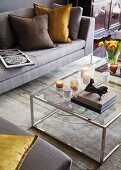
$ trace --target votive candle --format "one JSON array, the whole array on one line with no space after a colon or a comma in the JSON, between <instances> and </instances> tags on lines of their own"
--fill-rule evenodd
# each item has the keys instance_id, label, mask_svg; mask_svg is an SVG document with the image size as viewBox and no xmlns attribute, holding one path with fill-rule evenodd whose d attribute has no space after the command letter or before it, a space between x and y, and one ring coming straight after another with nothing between
<instances>
[{"instance_id":1,"label":"votive candle","mask_svg":"<svg viewBox=\"0 0 121 170\"><path fill-rule=\"evenodd\" d=\"M63 88L63 86L64 84L62 80L57 80L56 83L56 87L59 88Z\"/></svg>"},{"instance_id":2,"label":"votive candle","mask_svg":"<svg viewBox=\"0 0 121 170\"><path fill-rule=\"evenodd\" d=\"M73 80L70 82L70 86L73 91L79 90L78 89L78 81L77 80Z\"/></svg>"}]
</instances>

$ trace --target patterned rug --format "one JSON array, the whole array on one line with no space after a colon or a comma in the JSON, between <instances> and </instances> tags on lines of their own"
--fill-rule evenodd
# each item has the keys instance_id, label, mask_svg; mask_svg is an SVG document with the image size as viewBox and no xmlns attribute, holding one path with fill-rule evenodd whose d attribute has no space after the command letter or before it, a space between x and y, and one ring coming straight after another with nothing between
<instances>
[{"instance_id":1,"label":"patterned rug","mask_svg":"<svg viewBox=\"0 0 121 170\"><path fill-rule=\"evenodd\" d=\"M58 79L62 78L64 76L68 75L73 72L77 70L80 70L83 65L90 62L90 56L88 56L86 57L81 59L68 65L50 73L46 75L28 83L24 85L5 93L1 95L0 100L0 116L8 120L9 120L17 125L26 129L30 128L31 126L30 106L30 93L34 93L36 91L44 89L44 88ZM44 108L45 110L47 109L37 105L36 108L37 106L38 115Z\"/></svg>"},{"instance_id":2,"label":"patterned rug","mask_svg":"<svg viewBox=\"0 0 121 170\"><path fill-rule=\"evenodd\" d=\"M31 126L30 103L30 94L38 90L41 90L51 84L58 79L62 78L64 76L68 75L73 72L81 69L82 66L89 63L90 61L90 56L88 56L81 59L80 60L70 64L57 70L37 79L33 81L22 86L12 90L0 96L0 116L8 120L25 129L29 129ZM59 121L58 126L55 126L56 122L54 123L52 118L49 123L49 124L44 123L44 127L54 132L57 136L61 136L62 140L66 140L68 144L70 140L74 147L82 148L83 149L96 157L99 155L100 143L101 131L89 124L81 122L81 124L77 123L74 123L72 128L72 124L70 123L66 127L66 122ZM121 119L120 117L109 129L107 135L108 137L106 143L108 146L106 150L107 153L115 144L116 144L120 141L121 143L121 134L118 132L121 132ZM51 107L45 106L44 104L36 102L35 106L36 118L37 120L39 117L41 112L42 113L47 113L52 111L54 109ZM73 170L79 169L82 170L86 170L80 164L76 163L77 164L73 164ZM74 122L78 121L70 117L70 121ZM93 57L93 62L94 62L100 59L95 57L94 59ZM121 165L116 162L117 167L120 169ZM63 133L64 127L66 132L68 132L68 135ZM121 157L121 155L119 151L118 153L118 157ZM106 167L110 166L109 162L106 166ZM52 129L51 127L52 123L54 125ZM59 131L60 129L59 134L58 133L58 129ZM104 170L108 170L107 168ZM112 170L114 169L108 169Z\"/></svg>"}]
</instances>

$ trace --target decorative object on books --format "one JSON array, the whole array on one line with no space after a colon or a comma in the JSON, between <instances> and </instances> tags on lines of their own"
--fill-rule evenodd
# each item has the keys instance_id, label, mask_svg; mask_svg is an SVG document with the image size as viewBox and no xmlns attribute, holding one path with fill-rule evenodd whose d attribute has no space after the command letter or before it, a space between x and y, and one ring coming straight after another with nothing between
<instances>
[{"instance_id":1,"label":"decorative object on books","mask_svg":"<svg viewBox=\"0 0 121 170\"><path fill-rule=\"evenodd\" d=\"M86 108L94 111L99 113L103 113L105 111L113 105L114 105L116 100L116 96L117 96L115 92L110 91L109 90L107 94L103 96L103 100L99 100L99 99L95 93L85 92L87 91L83 91L79 93L76 97L74 95L71 99L71 102L73 102L82 106Z\"/></svg>"},{"instance_id":2,"label":"decorative object on books","mask_svg":"<svg viewBox=\"0 0 121 170\"><path fill-rule=\"evenodd\" d=\"M28 55L26 55L18 49L11 49L7 50L0 50L0 59L6 68L23 67L21 66L33 65L33 62L26 56Z\"/></svg>"},{"instance_id":3,"label":"decorative object on books","mask_svg":"<svg viewBox=\"0 0 121 170\"><path fill-rule=\"evenodd\" d=\"M121 51L121 42L117 41L113 41L113 40L108 41L106 40L107 41L102 42L104 41L99 42L98 46L101 46L105 48L107 53L107 58L108 56L107 60L108 58L108 66L111 68L110 66L113 64L114 65L115 63L115 71L112 72L112 69L110 69L113 74L117 73L116 72L116 68L118 67L117 62L119 55Z\"/></svg>"},{"instance_id":4,"label":"decorative object on books","mask_svg":"<svg viewBox=\"0 0 121 170\"><path fill-rule=\"evenodd\" d=\"M71 101L82 106L87 108L96 112L101 113L108 109L109 108L115 103L117 94L114 91L108 90L106 94L104 96L103 94L102 100L99 100L99 98L97 94L95 93L91 93L89 89L89 91L85 91L85 90L81 92L76 96L73 96L71 99ZM91 79L92 82L90 83L93 83L93 79ZM91 90L92 92L92 89Z\"/></svg>"},{"instance_id":5,"label":"decorative object on books","mask_svg":"<svg viewBox=\"0 0 121 170\"><path fill-rule=\"evenodd\" d=\"M101 86L96 88L93 84L94 84L94 80L92 79L90 79L90 83L88 84L84 90L88 92L95 93L96 93L100 96L99 99L100 101L102 96L102 95L107 93L108 91L108 87L104 86Z\"/></svg>"}]
</instances>

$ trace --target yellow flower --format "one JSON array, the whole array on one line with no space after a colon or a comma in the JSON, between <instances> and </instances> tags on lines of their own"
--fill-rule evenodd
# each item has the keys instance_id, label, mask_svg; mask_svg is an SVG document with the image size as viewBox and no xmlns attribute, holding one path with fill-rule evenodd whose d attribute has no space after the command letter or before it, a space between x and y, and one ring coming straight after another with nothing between
<instances>
[{"instance_id":1,"label":"yellow flower","mask_svg":"<svg viewBox=\"0 0 121 170\"><path fill-rule=\"evenodd\" d=\"M105 40L106 47L109 43L109 41Z\"/></svg>"},{"instance_id":2,"label":"yellow flower","mask_svg":"<svg viewBox=\"0 0 121 170\"><path fill-rule=\"evenodd\" d=\"M100 41L98 45L99 47L103 46L107 52L108 52L112 55L114 55L114 53L121 52L121 42L113 40L106 40L103 42L104 41Z\"/></svg>"},{"instance_id":3,"label":"yellow flower","mask_svg":"<svg viewBox=\"0 0 121 170\"><path fill-rule=\"evenodd\" d=\"M100 47L104 45L103 41L99 42L98 46Z\"/></svg>"},{"instance_id":4,"label":"yellow flower","mask_svg":"<svg viewBox=\"0 0 121 170\"><path fill-rule=\"evenodd\" d=\"M111 40L109 42L110 44L114 43L117 44L117 41Z\"/></svg>"},{"instance_id":5,"label":"yellow flower","mask_svg":"<svg viewBox=\"0 0 121 170\"><path fill-rule=\"evenodd\" d=\"M118 46L114 43L110 43L112 44L109 44L108 49L111 50L115 50L117 47Z\"/></svg>"}]
</instances>

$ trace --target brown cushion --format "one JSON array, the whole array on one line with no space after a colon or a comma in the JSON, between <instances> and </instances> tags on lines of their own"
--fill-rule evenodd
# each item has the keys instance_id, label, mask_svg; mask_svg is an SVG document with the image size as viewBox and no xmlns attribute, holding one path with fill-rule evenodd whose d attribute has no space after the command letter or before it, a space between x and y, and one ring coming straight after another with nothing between
<instances>
[{"instance_id":1,"label":"brown cushion","mask_svg":"<svg viewBox=\"0 0 121 170\"><path fill-rule=\"evenodd\" d=\"M26 17L30 17L28 18L35 16L33 8L25 8L21 9L18 9L13 11L3 12L0 13L0 49L4 49L13 48L11 47L16 46L16 37L14 36L14 32L12 31L11 26L8 19L8 14L17 15L17 16Z\"/></svg>"},{"instance_id":2,"label":"brown cushion","mask_svg":"<svg viewBox=\"0 0 121 170\"><path fill-rule=\"evenodd\" d=\"M18 39L18 45L20 45L23 49L24 50L31 50L47 48L52 48L54 45L52 41L49 36L48 31L48 15L46 14L47 15L43 15L32 18L24 18L17 16L13 15L9 15L9 19L15 33Z\"/></svg>"},{"instance_id":3,"label":"brown cushion","mask_svg":"<svg viewBox=\"0 0 121 170\"><path fill-rule=\"evenodd\" d=\"M83 8L82 8L78 6L76 7L72 7L71 14L70 14L69 29L69 36L71 39L72 40L76 40L78 38L78 34L80 25L81 18L82 16ZM54 8L58 8L58 7L62 6L62 5L54 3L53 3L52 7Z\"/></svg>"}]
</instances>

